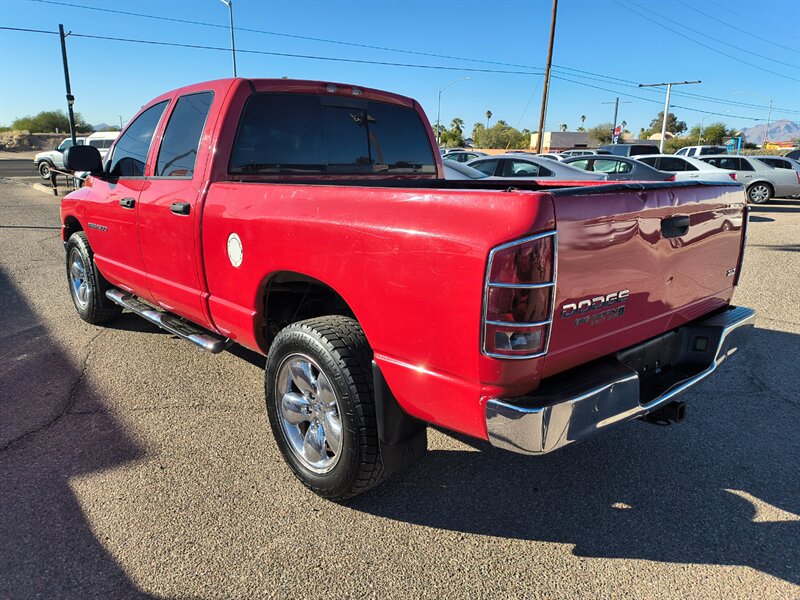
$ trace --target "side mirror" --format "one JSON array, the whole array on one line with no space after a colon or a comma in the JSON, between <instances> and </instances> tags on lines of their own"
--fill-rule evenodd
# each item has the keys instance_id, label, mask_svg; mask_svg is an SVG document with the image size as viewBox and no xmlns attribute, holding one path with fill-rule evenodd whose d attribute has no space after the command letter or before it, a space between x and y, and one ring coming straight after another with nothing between
<instances>
[{"instance_id":1,"label":"side mirror","mask_svg":"<svg viewBox=\"0 0 800 600\"><path fill-rule=\"evenodd\" d=\"M87 171L93 174L102 172L103 168L100 153L96 147L88 145L77 145L66 149L64 153L64 163L66 170L73 171Z\"/></svg>"}]
</instances>

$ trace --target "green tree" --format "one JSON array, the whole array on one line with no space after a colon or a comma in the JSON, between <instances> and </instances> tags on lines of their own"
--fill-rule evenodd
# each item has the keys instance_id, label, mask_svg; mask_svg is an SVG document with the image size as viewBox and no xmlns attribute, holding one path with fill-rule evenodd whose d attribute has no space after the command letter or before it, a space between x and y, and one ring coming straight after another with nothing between
<instances>
[{"instance_id":1,"label":"green tree","mask_svg":"<svg viewBox=\"0 0 800 600\"><path fill-rule=\"evenodd\" d=\"M612 130L614 127L613 123L609 122L605 122L590 128L588 132L590 140L598 144L610 144L612 137Z\"/></svg>"},{"instance_id":2,"label":"green tree","mask_svg":"<svg viewBox=\"0 0 800 600\"><path fill-rule=\"evenodd\" d=\"M27 131L33 133L49 133L58 131L63 132L69 132L69 120L67 114L63 111L60 110L56 111L43 111L33 116L27 116L14 120L11 125L12 130ZM76 131L82 133L94 131L91 125L85 122L79 113L75 113L75 117Z\"/></svg>"},{"instance_id":3,"label":"green tree","mask_svg":"<svg viewBox=\"0 0 800 600\"><path fill-rule=\"evenodd\" d=\"M474 139L476 147L504 149L526 149L530 147L530 132L526 130L522 132L511 126L502 120L498 120L493 126L474 130Z\"/></svg>"},{"instance_id":4,"label":"green tree","mask_svg":"<svg viewBox=\"0 0 800 600\"><path fill-rule=\"evenodd\" d=\"M478 140L480 136L486 129L483 123L478 122L473 125L472 132L472 137L474 142L477 147L478 144Z\"/></svg>"},{"instance_id":5,"label":"green tree","mask_svg":"<svg viewBox=\"0 0 800 600\"><path fill-rule=\"evenodd\" d=\"M487 122L486 125L487 130L489 127L489 123L491 119L492 115L492 112L489 110L487 110L485 114Z\"/></svg>"},{"instance_id":6,"label":"green tree","mask_svg":"<svg viewBox=\"0 0 800 600\"><path fill-rule=\"evenodd\" d=\"M701 125L696 125L689 131L689 138L695 142L693 143L715 145L720 144L732 136L734 132L727 127L725 123L721 122L713 122L701 128Z\"/></svg>"},{"instance_id":7,"label":"green tree","mask_svg":"<svg viewBox=\"0 0 800 600\"><path fill-rule=\"evenodd\" d=\"M586 131L585 130L584 124L586 119L586 115L581 115L580 118L580 122L581 124L577 131L582 132Z\"/></svg>"},{"instance_id":8,"label":"green tree","mask_svg":"<svg viewBox=\"0 0 800 600\"><path fill-rule=\"evenodd\" d=\"M687 124L683 121L678 121L674 113L670 112L667 117L667 124L666 131L675 135L679 135L687 130ZM660 133L662 128L663 115L663 111L659 111L657 117L652 120L649 127L649 131L655 133L655 132Z\"/></svg>"},{"instance_id":9,"label":"green tree","mask_svg":"<svg viewBox=\"0 0 800 600\"><path fill-rule=\"evenodd\" d=\"M464 122L461 118L455 116L451 122L451 130L458 133L459 135L463 134L463 130Z\"/></svg>"}]
</instances>

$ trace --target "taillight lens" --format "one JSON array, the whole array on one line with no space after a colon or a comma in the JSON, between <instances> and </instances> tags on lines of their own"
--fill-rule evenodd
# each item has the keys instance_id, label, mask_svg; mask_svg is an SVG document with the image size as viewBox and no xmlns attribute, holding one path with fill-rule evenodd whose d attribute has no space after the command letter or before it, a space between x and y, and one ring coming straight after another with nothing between
<instances>
[{"instance_id":1,"label":"taillight lens","mask_svg":"<svg viewBox=\"0 0 800 600\"><path fill-rule=\"evenodd\" d=\"M488 355L503 358L530 358L544 354L547 348L552 320L556 271L557 238L555 232L549 232L500 246L491 252L487 269L483 322L483 352Z\"/></svg>"},{"instance_id":2,"label":"taillight lens","mask_svg":"<svg viewBox=\"0 0 800 600\"><path fill-rule=\"evenodd\" d=\"M664 181L676 181L676 177L677 176L673 175L671 176Z\"/></svg>"},{"instance_id":3,"label":"taillight lens","mask_svg":"<svg viewBox=\"0 0 800 600\"><path fill-rule=\"evenodd\" d=\"M735 182L737 179L737 174L734 172L728 174ZM798 178L799 180L800 182L800 173Z\"/></svg>"}]
</instances>

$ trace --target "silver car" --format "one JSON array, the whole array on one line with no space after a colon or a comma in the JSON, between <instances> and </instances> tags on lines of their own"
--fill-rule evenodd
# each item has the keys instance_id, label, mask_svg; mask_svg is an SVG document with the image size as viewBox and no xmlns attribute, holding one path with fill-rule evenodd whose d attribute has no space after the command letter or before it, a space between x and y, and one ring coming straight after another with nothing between
<instances>
[{"instance_id":1,"label":"silver car","mask_svg":"<svg viewBox=\"0 0 800 600\"><path fill-rule=\"evenodd\" d=\"M748 201L755 204L765 203L773 197L790 197L800 195L800 175L798 171L773 167L753 156L717 155L701 156L700 160L719 168L735 171L737 176L737 181L745 185Z\"/></svg>"},{"instance_id":2,"label":"silver car","mask_svg":"<svg viewBox=\"0 0 800 600\"><path fill-rule=\"evenodd\" d=\"M606 180L605 174L589 173L552 159L536 156L517 154L505 154L494 156L488 156L470 161L467 165L481 171L487 175L502 179L555 180L571 181L594 180Z\"/></svg>"},{"instance_id":3,"label":"silver car","mask_svg":"<svg viewBox=\"0 0 800 600\"><path fill-rule=\"evenodd\" d=\"M689 181L730 182L736 180L736 172L720 169L696 158L666 154L656 154L652 155L636 156L635 159L651 166L661 171L673 173L676 181Z\"/></svg>"},{"instance_id":4,"label":"silver car","mask_svg":"<svg viewBox=\"0 0 800 600\"><path fill-rule=\"evenodd\" d=\"M452 152L449 152L443 156L443 159L457 162L462 163L466 163L479 157L486 156L486 153L481 152L469 151L456 151Z\"/></svg>"},{"instance_id":5,"label":"silver car","mask_svg":"<svg viewBox=\"0 0 800 600\"><path fill-rule=\"evenodd\" d=\"M669 181L675 179L674 173L663 172L633 158L608 155L594 155L565 158L560 164L574 167L597 174L604 174L606 179L610 180L631 181Z\"/></svg>"}]
</instances>

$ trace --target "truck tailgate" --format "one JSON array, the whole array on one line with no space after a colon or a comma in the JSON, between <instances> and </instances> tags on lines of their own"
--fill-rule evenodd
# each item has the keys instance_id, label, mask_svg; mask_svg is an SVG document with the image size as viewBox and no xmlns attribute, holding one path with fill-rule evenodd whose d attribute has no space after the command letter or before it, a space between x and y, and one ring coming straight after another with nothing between
<instances>
[{"instance_id":1,"label":"truck tailgate","mask_svg":"<svg viewBox=\"0 0 800 600\"><path fill-rule=\"evenodd\" d=\"M568 190L553 192L558 235L558 257L555 305L549 350L544 376L562 371L594 357L598 358L662 333L728 304L731 299L743 235L744 195L741 186L671 183L663 184L613 186L603 189Z\"/></svg>"}]
</instances>

